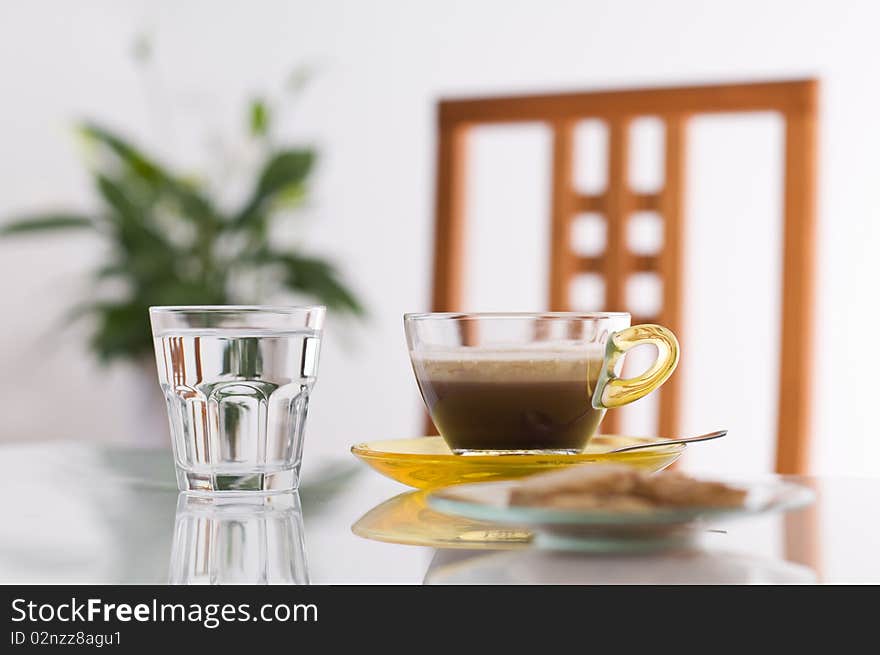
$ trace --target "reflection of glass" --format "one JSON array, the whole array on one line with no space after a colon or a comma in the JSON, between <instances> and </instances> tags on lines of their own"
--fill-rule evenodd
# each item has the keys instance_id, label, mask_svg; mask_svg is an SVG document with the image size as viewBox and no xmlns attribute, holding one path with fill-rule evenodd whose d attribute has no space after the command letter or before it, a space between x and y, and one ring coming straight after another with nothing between
<instances>
[{"instance_id":1,"label":"reflection of glass","mask_svg":"<svg viewBox=\"0 0 880 655\"><path fill-rule=\"evenodd\" d=\"M150 312L160 384L166 399L179 489L199 492L288 490L297 488L309 394L316 381L324 308L319 306L293 307L216 307L151 307Z\"/></svg>"},{"instance_id":2,"label":"reflection of glass","mask_svg":"<svg viewBox=\"0 0 880 655\"><path fill-rule=\"evenodd\" d=\"M296 492L267 495L240 495L217 497L192 496L182 492L178 498L174 539L171 558L169 580L171 584L309 584L304 543L304 533L300 500Z\"/></svg>"},{"instance_id":3,"label":"reflection of glass","mask_svg":"<svg viewBox=\"0 0 880 655\"><path fill-rule=\"evenodd\" d=\"M815 584L818 578L812 569L791 562L739 553L695 549L649 556L585 556L578 554L528 550L473 557L463 560L442 550L437 552L425 577L425 584L591 584Z\"/></svg>"}]
</instances>

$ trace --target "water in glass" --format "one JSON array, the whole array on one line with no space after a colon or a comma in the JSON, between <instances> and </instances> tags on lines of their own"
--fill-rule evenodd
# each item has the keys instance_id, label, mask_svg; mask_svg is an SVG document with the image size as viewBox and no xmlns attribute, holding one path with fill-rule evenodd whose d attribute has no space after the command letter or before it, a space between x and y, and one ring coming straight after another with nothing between
<instances>
[{"instance_id":1,"label":"water in glass","mask_svg":"<svg viewBox=\"0 0 880 655\"><path fill-rule=\"evenodd\" d=\"M295 488L302 454L303 435L310 393L316 380L320 345L320 332L309 329L286 331L247 328L214 328L161 332L154 337L160 383L167 402L172 440L181 489L213 491L264 490Z\"/></svg>"}]
</instances>

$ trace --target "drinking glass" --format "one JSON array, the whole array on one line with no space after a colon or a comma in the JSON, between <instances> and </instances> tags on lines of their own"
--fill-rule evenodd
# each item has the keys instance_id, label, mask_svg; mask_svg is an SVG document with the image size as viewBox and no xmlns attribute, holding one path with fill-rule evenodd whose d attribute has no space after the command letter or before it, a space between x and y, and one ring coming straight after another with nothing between
<instances>
[{"instance_id":1,"label":"drinking glass","mask_svg":"<svg viewBox=\"0 0 880 655\"><path fill-rule=\"evenodd\" d=\"M549 312L545 313L429 313L404 315L404 325L413 369L424 400L435 426L454 453L464 455L519 454L567 454L581 451L596 432L606 410L635 401L660 386L674 371L680 355L677 340L667 328L649 324L630 326L631 316L626 313L595 313ZM649 343L657 348L657 358L643 374L627 379L619 378L623 355L633 347Z\"/></svg>"},{"instance_id":2,"label":"drinking glass","mask_svg":"<svg viewBox=\"0 0 880 655\"><path fill-rule=\"evenodd\" d=\"M159 379L166 401L179 490L197 492L258 492L297 489L309 398L316 381L325 308L321 306L272 307L254 306L193 306L185 307L150 307L150 313Z\"/></svg>"}]
</instances>

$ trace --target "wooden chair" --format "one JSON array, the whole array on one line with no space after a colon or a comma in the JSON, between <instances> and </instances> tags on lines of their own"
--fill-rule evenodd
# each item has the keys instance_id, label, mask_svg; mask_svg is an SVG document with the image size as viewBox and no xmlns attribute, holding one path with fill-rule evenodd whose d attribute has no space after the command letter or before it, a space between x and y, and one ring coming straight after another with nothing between
<instances>
[{"instance_id":1,"label":"wooden chair","mask_svg":"<svg viewBox=\"0 0 880 655\"><path fill-rule=\"evenodd\" d=\"M590 272L604 276L606 310L625 310L624 284L631 273L654 272L663 280L662 307L657 316L634 316L634 323L650 320L670 327L680 338L687 330L682 324L684 236L685 163L688 119L695 114L770 111L779 112L785 123L782 311L776 470L781 473L803 473L807 470L810 427L810 389L812 372L813 282L815 211L817 106L818 80L801 80L742 84L659 88L488 98L446 100L439 102L436 183L436 215L433 311L461 311L465 277L464 264L465 205L468 132L476 126L501 123L540 122L549 126L553 135L549 310L570 310L568 291L572 280L579 273ZM629 126L635 117L658 116L665 125L664 187L657 193L637 194L628 187ZM584 118L605 121L609 135L607 189L601 195L583 195L573 185L574 127ZM662 217L665 244L658 256L637 256L629 251L626 241L627 220L634 211L655 210ZM604 214L607 235L605 253L594 257L578 257L570 243L572 221L582 211ZM661 390L657 434L679 435L681 376L673 376ZM614 432L617 417L610 412L603 427Z\"/></svg>"}]
</instances>

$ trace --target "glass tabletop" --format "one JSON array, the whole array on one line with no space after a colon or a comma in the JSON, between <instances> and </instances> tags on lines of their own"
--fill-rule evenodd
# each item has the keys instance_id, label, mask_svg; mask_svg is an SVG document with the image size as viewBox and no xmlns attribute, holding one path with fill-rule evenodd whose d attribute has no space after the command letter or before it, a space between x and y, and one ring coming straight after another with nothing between
<instances>
[{"instance_id":1,"label":"glass tabletop","mask_svg":"<svg viewBox=\"0 0 880 655\"><path fill-rule=\"evenodd\" d=\"M170 452L63 442L7 445L0 448L4 471L0 484L0 583L143 584L277 583L282 584L452 584L765 583L880 583L880 566L875 555L880 545L880 524L871 518L880 500L880 478L791 478L816 490L815 505L783 516L760 517L706 530L696 548L646 555L586 555L537 550L527 531L448 517L426 507L423 494L383 478L349 458L305 462L300 493L212 500L177 494Z\"/></svg>"}]
</instances>

